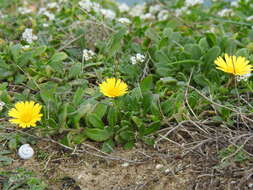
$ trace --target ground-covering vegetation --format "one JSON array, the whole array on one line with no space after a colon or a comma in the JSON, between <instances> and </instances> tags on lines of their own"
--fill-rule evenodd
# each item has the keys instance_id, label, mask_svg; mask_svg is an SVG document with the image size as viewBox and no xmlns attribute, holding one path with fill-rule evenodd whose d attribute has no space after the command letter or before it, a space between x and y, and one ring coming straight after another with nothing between
<instances>
[{"instance_id":1,"label":"ground-covering vegetation","mask_svg":"<svg viewBox=\"0 0 253 190\"><path fill-rule=\"evenodd\" d=\"M105 154L111 153L118 147L129 149L134 148L137 142L156 148L165 141L183 150L182 157L189 155L216 160L212 166L202 167L205 177L212 180L216 176L227 175L228 168L233 179L235 173L245 171L238 178L238 188L243 188L252 175L252 166L253 84L251 74L253 58L253 1L249 0L204 2L200 1L178 0L169 1L165 0L156 1L131 7L113 1L67 0L52 1L46 0L2 0L0 6L0 99L1 103L0 122L0 139L3 145L0 154L0 166L12 164L13 155L21 144L28 143L34 145L42 139L70 150L74 149L78 152L78 146L88 142L99 142L96 146ZM18 189L8 183L11 172L0 172L0 181L5 189ZM31 189L36 189L35 185L41 189L45 189L45 184L30 184L39 183L35 177L24 184ZM19 172L26 176L31 174L19 169L13 173ZM217 187L224 188L220 183ZM15 173L14 178L19 180ZM202 183L198 177L198 183Z\"/></svg>"}]
</instances>

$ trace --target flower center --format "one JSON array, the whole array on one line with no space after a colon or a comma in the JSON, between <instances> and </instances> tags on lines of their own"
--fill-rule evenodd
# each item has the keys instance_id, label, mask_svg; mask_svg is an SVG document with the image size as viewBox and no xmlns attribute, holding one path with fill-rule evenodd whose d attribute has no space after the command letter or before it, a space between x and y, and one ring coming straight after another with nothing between
<instances>
[{"instance_id":1,"label":"flower center","mask_svg":"<svg viewBox=\"0 0 253 190\"><path fill-rule=\"evenodd\" d=\"M119 94L119 89L115 88L111 88L109 91L109 94L112 96L118 96Z\"/></svg>"},{"instance_id":2,"label":"flower center","mask_svg":"<svg viewBox=\"0 0 253 190\"><path fill-rule=\"evenodd\" d=\"M26 113L23 113L21 117L21 121L25 123L29 123L32 119L31 115L32 116L29 112L24 112Z\"/></svg>"}]
</instances>

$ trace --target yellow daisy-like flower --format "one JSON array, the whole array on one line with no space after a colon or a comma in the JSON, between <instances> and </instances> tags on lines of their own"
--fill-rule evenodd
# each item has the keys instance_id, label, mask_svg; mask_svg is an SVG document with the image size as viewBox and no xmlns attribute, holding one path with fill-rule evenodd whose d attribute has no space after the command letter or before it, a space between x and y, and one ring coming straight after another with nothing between
<instances>
[{"instance_id":1,"label":"yellow daisy-like flower","mask_svg":"<svg viewBox=\"0 0 253 190\"><path fill-rule=\"evenodd\" d=\"M42 106L39 104L32 101L28 102L30 101L22 102L22 101L16 103L14 108L11 109L8 113L9 116L13 118L9 120L10 122L11 123L16 124L22 128L34 127L36 126L36 122L41 120L42 114L40 113Z\"/></svg>"},{"instance_id":2,"label":"yellow daisy-like flower","mask_svg":"<svg viewBox=\"0 0 253 190\"><path fill-rule=\"evenodd\" d=\"M225 72L234 74L235 75L240 76L248 74L250 74L253 69L252 70L252 65L249 65L249 61L245 58L241 56L238 57L234 56L230 56L227 54L225 54L225 59L219 56L214 62L217 66L216 68Z\"/></svg>"},{"instance_id":3,"label":"yellow daisy-like flower","mask_svg":"<svg viewBox=\"0 0 253 190\"><path fill-rule=\"evenodd\" d=\"M115 97L121 96L127 93L128 89L128 88L127 84L119 79L113 78L108 78L100 84L99 83L100 92L104 94L105 96L114 98Z\"/></svg>"}]
</instances>

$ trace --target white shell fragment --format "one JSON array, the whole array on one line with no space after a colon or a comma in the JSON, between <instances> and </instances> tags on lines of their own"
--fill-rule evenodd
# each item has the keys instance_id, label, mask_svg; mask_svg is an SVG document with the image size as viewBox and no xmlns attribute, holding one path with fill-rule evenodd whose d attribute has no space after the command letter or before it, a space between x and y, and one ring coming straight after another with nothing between
<instances>
[{"instance_id":1,"label":"white shell fragment","mask_svg":"<svg viewBox=\"0 0 253 190\"><path fill-rule=\"evenodd\" d=\"M20 158L25 159L29 159L33 157L34 153L34 151L32 147L28 144L25 144L21 146L18 151L18 156L19 154Z\"/></svg>"}]
</instances>

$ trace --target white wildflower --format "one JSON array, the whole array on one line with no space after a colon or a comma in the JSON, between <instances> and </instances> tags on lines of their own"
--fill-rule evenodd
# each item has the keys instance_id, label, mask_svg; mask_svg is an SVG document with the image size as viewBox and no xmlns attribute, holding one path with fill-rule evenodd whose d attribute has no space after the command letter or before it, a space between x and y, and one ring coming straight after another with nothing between
<instances>
[{"instance_id":1,"label":"white wildflower","mask_svg":"<svg viewBox=\"0 0 253 190\"><path fill-rule=\"evenodd\" d=\"M118 5L119 11L122 13L127 12L131 9L130 8L127 4L123 3L121 3Z\"/></svg>"},{"instance_id":2,"label":"white wildflower","mask_svg":"<svg viewBox=\"0 0 253 190\"><path fill-rule=\"evenodd\" d=\"M136 6L132 7L132 8L129 13L129 15L135 17L135 16L139 16L143 15L146 8L146 4L137 4Z\"/></svg>"},{"instance_id":3,"label":"white wildflower","mask_svg":"<svg viewBox=\"0 0 253 190\"><path fill-rule=\"evenodd\" d=\"M51 2L53 3L48 3L47 6L49 9L55 9L53 8L59 9L59 4L56 2Z\"/></svg>"},{"instance_id":4,"label":"white wildflower","mask_svg":"<svg viewBox=\"0 0 253 190\"><path fill-rule=\"evenodd\" d=\"M184 13L188 14L189 12L188 8L186 7L180 7L182 8L175 9L175 14L176 16L180 16Z\"/></svg>"},{"instance_id":5,"label":"white wildflower","mask_svg":"<svg viewBox=\"0 0 253 190\"><path fill-rule=\"evenodd\" d=\"M49 20L54 20L55 19L55 15L54 14L49 12L50 11L46 11L42 14L45 15L47 17L48 17Z\"/></svg>"},{"instance_id":6,"label":"white wildflower","mask_svg":"<svg viewBox=\"0 0 253 190\"><path fill-rule=\"evenodd\" d=\"M34 41L38 39L39 38L35 35L32 34L33 30L29 28L26 28L22 35L22 37L26 42L30 44Z\"/></svg>"},{"instance_id":7,"label":"white wildflower","mask_svg":"<svg viewBox=\"0 0 253 190\"><path fill-rule=\"evenodd\" d=\"M186 0L185 3L187 7L189 7L194 6L199 4L203 4L205 2L202 0Z\"/></svg>"},{"instance_id":8,"label":"white wildflower","mask_svg":"<svg viewBox=\"0 0 253 190\"><path fill-rule=\"evenodd\" d=\"M90 12L92 10L96 11L94 12L99 12L101 7L100 6L98 3L93 2L89 0L83 0L79 2L79 4L81 7L82 8L87 11Z\"/></svg>"},{"instance_id":9,"label":"white wildflower","mask_svg":"<svg viewBox=\"0 0 253 190\"><path fill-rule=\"evenodd\" d=\"M19 7L18 10L19 13L23 15L32 13L32 10L28 8L24 7Z\"/></svg>"},{"instance_id":10,"label":"white wildflower","mask_svg":"<svg viewBox=\"0 0 253 190\"><path fill-rule=\"evenodd\" d=\"M241 80L246 81L251 77L252 74L250 73L248 74L242 75L240 76L236 76L236 80L239 81L243 81Z\"/></svg>"},{"instance_id":11,"label":"white wildflower","mask_svg":"<svg viewBox=\"0 0 253 190\"><path fill-rule=\"evenodd\" d=\"M238 7L239 6L239 2L237 1L232 1L230 5L233 7Z\"/></svg>"},{"instance_id":12,"label":"white wildflower","mask_svg":"<svg viewBox=\"0 0 253 190\"><path fill-rule=\"evenodd\" d=\"M0 18L4 18L5 16L0 10Z\"/></svg>"},{"instance_id":13,"label":"white wildflower","mask_svg":"<svg viewBox=\"0 0 253 190\"><path fill-rule=\"evenodd\" d=\"M26 50L30 48L30 45L25 45L21 47L23 48L21 49Z\"/></svg>"},{"instance_id":14,"label":"white wildflower","mask_svg":"<svg viewBox=\"0 0 253 190\"><path fill-rule=\"evenodd\" d=\"M82 8L89 12L90 11L91 11L93 4L90 0L82 0L84 1L80 1L79 4L81 7Z\"/></svg>"},{"instance_id":15,"label":"white wildflower","mask_svg":"<svg viewBox=\"0 0 253 190\"><path fill-rule=\"evenodd\" d=\"M160 11L162 7L158 4L154 5L149 7L149 11L151 14L155 14Z\"/></svg>"},{"instance_id":16,"label":"white wildflower","mask_svg":"<svg viewBox=\"0 0 253 190\"><path fill-rule=\"evenodd\" d=\"M102 15L106 18L110 19L114 19L116 16L115 12L111 11L113 10L107 9L101 9L100 11Z\"/></svg>"},{"instance_id":17,"label":"white wildflower","mask_svg":"<svg viewBox=\"0 0 253 190\"><path fill-rule=\"evenodd\" d=\"M245 19L248 21L253 21L253 15L252 15L248 17Z\"/></svg>"},{"instance_id":18,"label":"white wildflower","mask_svg":"<svg viewBox=\"0 0 253 190\"><path fill-rule=\"evenodd\" d=\"M118 21L123 24L130 24L132 22L127 18L126 18L122 17L124 18L119 18Z\"/></svg>"},{"instance_id":19,"label":"white wildflower","mask_svg":"<svg viewBox=\"0 0 253 190\"><path fill-rule=\"evenodd\" d=\"M95 53L91 50L88 49L84 49L83 52L83 59L86 61L90 60L94 57Z\"/></svg>"},{"instance_id":20,"label":"white wildflower","mask_svg":"<svg viewBox=\"0 0 253 190\"><path fill-rule=\"evenodd\" d=\"M100 4L93 2L93 9L95 13L96 11L98 14L101 10L101 8Z\"/></svg>"},{"instance_id":21,"label":"white wildflower","mask_svg":"<svg viewBox=\"0 0 253 190\"><path fill-rule=\"evenodd\" d=\"M140 15L140 18L144 20L155 19L154 15L153 15L150 13L145 13L147 14Z\"/></svg>"},{"instance_id":22,"label":"white wildflower","mask_svg":"<svg viewBox=\"0 0 253 190\"><path fill-rule=\"evenodd\" d=\"M135 54L137 55L131 57L130 59L133 65L137 64L138 63L143 63L145 60L145 56L139 53Z\"/></svg>"},{"instance_id":23,"label":"white wildflower","mask_svg":"<svg viewBox=\"0 0 253 190\"><path fill-rule=\"evenodd\" d=\"M5 103L1 101L0 102L0 111L2 111L4 106L5 106Z\"/></svg>"},{"instance_id":24,"label":"white wildflower","mask_svg":"<svg viewBox=\"0 0 253 190\"><path fill-rule=\"evenodd\" d=\"M169 13L167 10L162 10L158 13L157 17L159 21L163 21L168 19Z\"/></svg>"},{"instance_id":25,"label":"white wildflower","mask_svg":"<svg viewBox=\"0 0 253 190\"><path fill-rule=\"evenodd\" d=\"M43 14L47 9L45 7L41 7L40 9L39 7L38 14Z\"/></svg>"},{"instance_id":26,"label":"white wildflower","mask_svg":"<svg viewBox=\"0 0 253 190\"><path fill-rule=\"evenodd\" d=\"M48 23L43 23L43 25L42 26L46 28L50 26L49 25Z\"/></svg>"},{"instance_id":27,"label":"white wildflower","mask_svg":"<svg viewBox=\"0 0 253 190\"><path fill-rule=\"evenodd\" d=\"M217 13L219 16L224 17L233 16L234 14L233 10L228 8L226 8L222 10Z\"/></svg>"}]
</instances>

